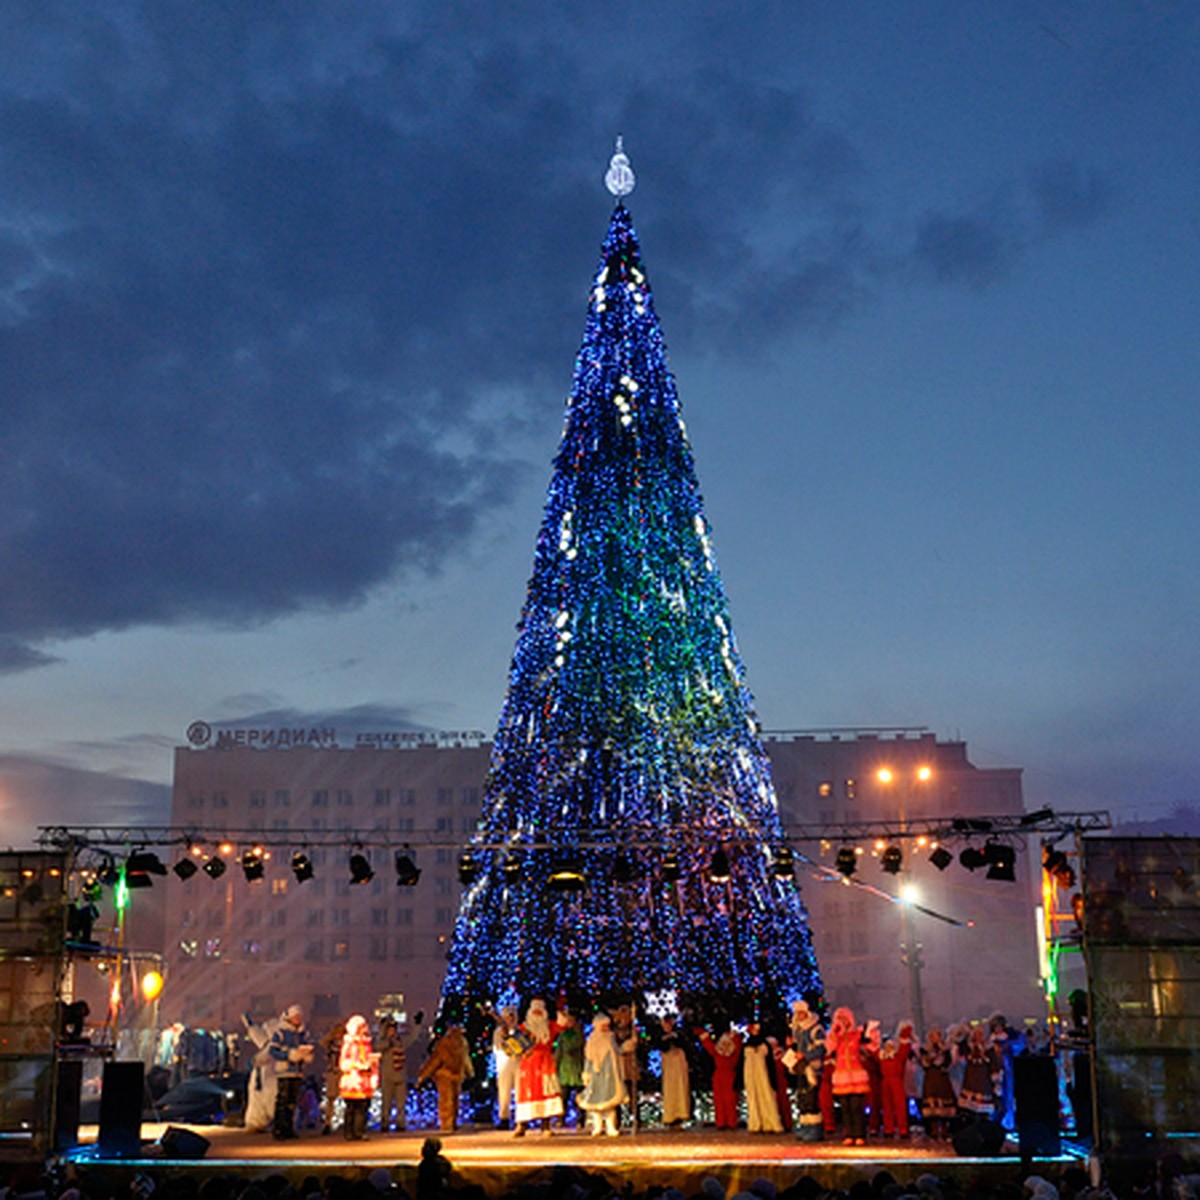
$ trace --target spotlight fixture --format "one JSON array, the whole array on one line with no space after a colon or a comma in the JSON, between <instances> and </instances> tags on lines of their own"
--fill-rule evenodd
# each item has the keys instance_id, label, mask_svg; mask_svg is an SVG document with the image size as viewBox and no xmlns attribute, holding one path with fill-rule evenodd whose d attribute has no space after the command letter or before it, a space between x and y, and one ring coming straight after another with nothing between
<instances>
[{"instance_id":1,"label":"spotlight fixture","mask_svg":"<svg viewBox=\"0 0 1200 1200\"><path fill-rule=\"evenodd\" d=\"M471 854L464 851L460 856L458 866L458 875L461 884L468 885L476 879L479 873L479 865Z\"/></svg>"},{"instance_id":2,"label":"spotlight fixture","mask_svg":"<svg viewBox=\"0 0 1200 1200\"><path fill-rule=\"evenodd\" d=\"M298 883L302 883L313 878L314 872L312 862L305 853L297 851L292 857L291 868Z\"/></svg>"},{"instance_id":3,"label":"spotlight fixture","mask_svg":"<svg viewBox=\"0 0 1200 1200\"><path fill-rule=\"evenodd\" d=\"M1049 807L1044 807L1033 812L1022 815L1019 819L1018 824L1022 827L1031 827L1054 819L1054 811Z\"/></svg>"},{"instance_id":4,"label":"spotlight fixture","mask_svg":"<svg viewBox=\"0 0 1200 1200\"><path fill-rule=\"evenodd\" d=\"M226 862L218 855L214 854L205 863L203 867L204 872L209 875L211 879L216 880L220 878L226 871Z\"/></svg>"},{"instance_id":5,"label":"spotlight fixture","mask_svg":"<svg viewBox=\"0 0 1200 1200\"><path fill-rule=\"evenodd\" d=\"M395 869L397 886L404 887L412 887L418 883L421 875L421 869L417 867L410 855L406 852L400 851L395 854Z\"/></svg>"},{"instance_id":6,"label":"spotlight fixture","mask_svg":"<svg viewBox=\"0 0 1200 1200\"><path fill-rule=\"evenodd\" d=\"M895 875L900 872L903 860L902 851L898 845L891 844L884 849L880 861L881 869L888 874Z\"/></svg>"},{"instance_id":7,"label":"spotlight fixture","mask_svg":"<svg viewBox=\"0 0 1200 1200\"><path fill-rule=\"evenodd\" d=\"M547 887L552 890L562 892L577 892L584 889L586 881L581 859L575 855L562 855L555 860L547 880Z\"/></svg>"},{"instance_id":8,"label":"spotlight fixture","mask_svg":"<svg viewBox=\"0 0 1200 1200\"><path fill-rule=\"evenodd\" d=\"M984 854L988 863L988 870L986 875L987 879L1009 882L1015 882L1015 864L1016 852L1012 846L1001 842L990 841L985 845Z\"/></svg>"},{"instance_id":9,"label":"spotlight fixture","mask_svg":"<svg viewBox=\"0 0 1200 1200\"><path fill-rule=\"evenodd\" d=\"M984 852L973 846L967 846L959 855L960 865L973 872L979 868L988 865L988 859Z\"/></svg>"},{"instance_id":10,"label":"spotlight fixture","mask_svg":"<svg viewBox=\"0 0 1200 1200\"><path fill-rule=\"evenodd\" d=\"M520 859L514 852L510 851L506 856L502 865L502 869L506 882L511 885L516 883L520 879L521 871L521 863Z\"/></svg>"},{"instance_id":11,"label":"spotlight fixture","mask_svg":"<svg viewBox=\"0 0 1200 1200\"><path fill-rule=\"evenodd\" d=\"M931 853L929 859L930 863L936 867L939 871L944 871L953 861L953 854L944 847L939 845Z\"/></svg>"},{"instance_id":12,"label":"spotlight fixture","mask_svg":"<svg viewBox=\"0 0 1200 1200\"><path fill-rule=\"evenodd\" d=\"M773 872L776 879L785 880L794 878L794 855L792 849L785 845L777 848L774 855Z\"/></svg>"},{"instance_id":13,"label":"spotlight fixture","mask_svg":"<svg viewBox=\"0 0 1200 1200\"><path fill-rule=\"evenodd\" d=\"M125 866L126 885L130 888L149 888L153 886L151 875L166 876L167 868L155 853L142 850L130 854Z\"/></svg>"},{"instance_id":14,"label":"spotlight fixture","mask_svg":"<svg viewBox=\"0 0 1200 1200\"><path fill-rule=\"evenodd\" d=\"M191 878L197 873L199 869L194 860L189 856L185 856L173 864L172 870L180 880L185 881Z\"/></svg>"},{"instance_id":15,"label":"spotlight fixture","mask_svg":"<svg viewBox=\"0 0 1200 1200\"><path fill-rule=\"evenodd\" d=\"M244 852L241 861L241 865L247 882L254 882L264 878L264 860L261 848L255 847Z\"/></svg>"},{"instance_id":16,"label":"spotlight fixture","mask_svg":"<svg viewBox=\"0 0 1200 1200\"><path fill-rule=\"evenodd\" d=\"M367 857L359 850L350 854L348 864L351 876L350 883L354 885L360 885L370 882L374 876L374 872Z\"/></svg>"},{"instance_id":17,"label":"spotlight fixture","mask_svg":"<svg viewBox=\"0 0 1200 1200\"><path fill-rule=\"evenodd\" d=\"M1043 870L1050 875L1057 885L1067 890L1073 888L1076 883L1076 876L1065 853L1048 844L1043 846Z\"/></svg>"},{"instance_id":18,"label":"spotlight fixture","mask_svg":"<svg viewBox=\"0 0 1200 1200\"><path fill-rule=\"evenodd\" d=\"M671 883L677 882L682 876L682 871L677 854L673 851L667 851L662 861L661 870L662 879L666 882Z\"/></svg>"},{"instance_id":19,"label":"spotlight fixture","mask_svg":"<svg viewBox=\"0 0 1200 1200\"><path fill-rule=\"evenodd\" d=\"M728 856L722 848L718 848L714 853L710 863L708 875L711 882L718 883L728 883L731 877L730 866Z\"/></svg>"},{"instance_id":20,"label":"spotlight fixture","mask_svg":"<svg viewBox=\"0 0 1200 1200\"><path fill-rule=\"evenodd\" d=\"M838 850L835 861L835 866L838 872L842 874L847 879L857 871L858 857L855 850L852 846L846 845Z\"/></svg>"}]
</instances>

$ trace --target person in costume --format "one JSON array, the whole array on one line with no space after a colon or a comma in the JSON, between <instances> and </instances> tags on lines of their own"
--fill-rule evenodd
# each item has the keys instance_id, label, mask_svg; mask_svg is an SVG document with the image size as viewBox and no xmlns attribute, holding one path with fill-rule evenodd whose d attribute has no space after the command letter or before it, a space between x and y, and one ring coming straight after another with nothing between
<instances>
[{"instance_id":1,"label":"person in costume","mask_svg":"<svg viewBox=\"0 0 1200 1200\"><path fill-rule=\"evenodd\" d=\"M618 1136L617 1112L620 1106L625 1100L625 1086L617 1041L613 1033L611 1019L607 1014L601 1013L594 1018L592 1029L585 1044L583 1072L584 1086L579 1098L579 1107L587 1113L589 1133L596 1137L603 1131L610 1137Z\"/></svg>"},{"instance_id":2,"label":"person in costume","mask_svg":"<svg viewBox=\"0 0 1200 1200\"><path fill-rule=\"evenodd\" d=\"M432 1079L437 1087L439 1130L453 1132L458 1128L458 1114L463 1083L474 1074L468 1043L461 1026L452 1023L432 1044L429 1054L418 1075L418 1084L423 1084Z\"/></svg>"},{"instance_id":3,"label":"person in costume","mask_svg":"<svg viewBox=\"0 0 1200 1200\"><path fill-rule=\"evenodd\" d=\"M887 1038L880 1048L878 1056L881 1083L882 1131L885 1136L907 1138L909 1133L908 1122L907 1095L905 1079L908 1058L911 1054L911 1044L904 1042L898 1037Z\"/></svg>"},{"instance_id":4,"label":"person in costume","mask_svg":"<svg viewBox=\"0 0 1200 1200\"><path fill-rule=\"evenodd\" d=\"M835 1011L826 1039L826 1048L833 1056L832 1091L842 1106L845 1144L865 1145L865 1108L870 1086L869 1076L862 1060L863 1030L858 1026L851 1008L841 1007Z\"/></svg>"},{"instance_id":5,"label":"person in costume","mask_svg":"<svg viewBox=\"0 0 1200 1200\"><path fill-rule=\"evenodd\" d=\"M690 1072L687 1049L683 1033L678 1028L675 1016L669 1014L662 1016L658 1044L661 1056L662 1084L662 1120L664 1125L670 1128L677 1128L691 1118Z\"/></svg>"},{"instance_id":6,"label":"person in costume","mask_svg":"<svg viewBox=\"0 0 1200 1200\"><path fill-rule=\"evenodd\" d=\"M270 1053L271 1038L281 1021L282 1017L274 1017L258 1024L247 1014L243 1018L248 1039L255 1048L247 1081L247 1099L244 1117L244 1128L249 1132L261 1132L272 1126L277 1090L276 1064Z\"/></svg>"},{"instance_id":7,"label":"person in costume","mask_svg":"<svg viewBox=\"0 0 1200 1200\"><path fill-rule=\"evenodd\" d=\"M563 1103L563 1116L558 1120L564 1125L572 1107L572 1101L583 1084L583 1073L585 1038L573 1013L565 1012L560 1019L562 1027L554 1041L554 1057Z\"/></svg>"},{"instance_id":8,"label":"person in costume","mask_svg":"<svg viewBox=\"0 0 1200 1200\"><path fill-rule=\"evenodd\" d=\"M1001 1052L988 1040L987 1032L983 1026L975 1026L970 1029L963 1051L965 1066L958 1102L960 1112L982 1118L993 1118L996 1105L995 1082L1000 1076L1002 1068Z\"/></svg>"},{"instance_id":9,"label":"person in costume","mask_svg":"<svg viewBox=\"0 0 1200 1200\"><path fill-rule=\"evenodd\" d=\"M345 1021L338 1020L323 1036L320 1041L325 1063L322 1108L324 1124L322 1132L327 1135L331 1133L335 1121L340 1085L340 1052L345 1033Z\"/></svg>"},{"instance_id":10,"label":"person in costume","mask_svg":"<svg viewBox=\"0 0 1200 1200\"><path fill-rule=\"evenodd\" d=\"M370 1103L378 1084L379 1054L374 1051L369 1027L364 1016L356 1014L348 1018L339 1056L339 1092L344 1102L344 1134L347 1140L363 1140L366 1136L367 1119Z\"/></svg>"},{"instance_id":11,"label":"person in costume","mask_svg":"<svg viewBox=\"0 0 1200 1200\"><path fill-rule=\"evenodd\" d=\"M793 1002L790 1030L792 1054L791 1071L795 1078L795 1095L798 1118L797 1136L803 1141L819 1141L824 1133L818 1093L825 1056L824 1031L817 1016L803 999Z\"/></svg>"},{"instance_id":12,"label":"person in costume","mask_svg":"<svg viewBox=\"0 0 1200 1200\"><path fill-rule=\"evenodd\" d=\"M406 1030L397 1019L387 1015L381 1022L379 1044L381 1105L380 1126L381 1132L391 1131L394 1116L396 1131L406 1130L407 1088L407 1047L408 1039ZM419 1024L423 1014L418 1013L416 1019Z\"/></svg>"},{"instance_id":13,"label":"person in costume","mask_svg":"<svg viewBox=\"0 0 1200 1200\"><path fill-rule=\"evenodd\" d=\"M780 1133L782 1129L774 1088L769 1075L768 1060L771 1054L771 1047L758 1021L752 1021L748 1027L747 1036L743 1048L743 1073L748 1115L747 1127L750 1132Z\"/></svg>"},{"instance_id":14,"label":"person in costume","mask_svg":"<svg viewBox=\"0 0 1200 1200\"><path fill-rule=\"evenodd\" d=\"M738 1125L738 1102L736 1084L737 1069L742 1055L742 1038L733 1028L725 1027L716 1039L705 1029L697 1029L697 1036L713 1063L712 1085L715 1121L717 1129L735 1129Z\"/></svg>"},{"instance_id":15,"label":"person in costume","mask_svg":"<svg viewBox=\"0 0 1200 1200\"><path fill-rule=\"evenodd\" d=\"M544 999L536 998L531 1001L521 1028L529 1037L531 1044L521 1057L518 1071L515 1137L523 1137L530 1123L540 1120L548 1132L552 1120L563 1115L563 1106L560 1086L555 1066L553 1039L563 1028L561 1021L551 1022Z\"/></svg>"},{"instance_id":16,"label":"person in costume","mask_svg":"<svg viewBox=\"0 0 1200 1200\"><path fill-rule=\"evenodd\" d=\"M296 1138L296 1110L306 1065L312 1061L315 1048L305 1027L303 1011L299 1005L294 1004L285 1010L269 1042L269 1054L276 1067L277 1085L276 1102L272 1126L273 1136L279 1140Z\"/></svg>"},{"instance_id":17,"label":"person in costume","mask_svg":"<svg viewBox=\"0 0 1200 1200\"><path fill-rule=\"evenodd\" d=\"M492 1042L498 1105L498 1128L509 1128L513 1114L513 1095L516 1089L521 1053L510 1053L511 1039L520 1025L516 1007L505 1006L496 1014Z\"/></svg>"},{"instance_id":18,"label":"person in costume","mask_svg":"<svg viewBox=\"0 0 1200 1200\"><path fill-rule=\"evenodd\" d=\"M950 1076L951 1054L939 1027L933 1026L927 1032L918 1058L923 1072L921 1111L927 1135L935 1140L944 1140L948 1137L949 1124L956 1114L957 1102Z\"/></svg>"},{"instance_id":19,"label":"person in costume","mask_svg":"<svg viewBox=\"0 0 1200 1200\"><path fill-rule=\"evenodd\" d=\"M630 1109L630 1125L635 1133L638 1129L639 1095L641 1068L639 1057L639 1039L636 1009L633 1005L624 1004L617 1007L612 1015L612 1028L621 1057L621 1064L628 1105Z\"/></svg>"}]
</instances>

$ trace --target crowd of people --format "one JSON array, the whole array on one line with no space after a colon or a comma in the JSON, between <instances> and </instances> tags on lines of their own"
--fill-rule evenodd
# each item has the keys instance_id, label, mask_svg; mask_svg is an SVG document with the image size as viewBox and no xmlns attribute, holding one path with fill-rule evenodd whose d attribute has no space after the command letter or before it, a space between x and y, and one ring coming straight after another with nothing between
<instances>
[{"instance_id":1,"label":"crowd of people","mask_svg":"<svg viewBox=\"0 0 1200 1200\"><path fill-rule=\"evenodd\" d=\"M704 1125L864 1146L868 1138L946 1141L966 1123L989 1120L1006 1129L1014 1128L1014 1062L1018 1056L1050 1054L1049 1036L1010 1025L1003 1015L918 1031L905 1019L886 1032L876 1020L860 1020L848 1006L835 1008L827 1021L821 1008L796 999L790 1011L740 1023L718 1020L701 1023L680 1013L641 1014L632 1003L577 1015L561 996L552 1007L544 998L531 999L522 1017L515 1006L484 1009L491 1031L471 1039L461 1023L447 1022L419 1045L421 1013L412 1025L386 1016L373 1037L367 1018L354 1014L316 1039L307 1032L302 1011L293 1004L274 1022L247 1026L256 1047L245 1124L287 1139L319 1108L318 1122L328 1134L339 1120L346 1138L362 1139L377 1100L376 1127L383 1132L408 1128L409 1067L418 1087L431 1083L437 1092L437 1126L442 1132L458 1131L466 1092L471 1125L492 1124L522 1138L530 1131L584 1130L597 1137L637 1131L646 1118L669 1129ZM324 1086L317 1100L313 1064L318 1047L325 1053ZM481 1123L477 1096L487 1095L492 1111Z\"/></svg>"}]
</instances>

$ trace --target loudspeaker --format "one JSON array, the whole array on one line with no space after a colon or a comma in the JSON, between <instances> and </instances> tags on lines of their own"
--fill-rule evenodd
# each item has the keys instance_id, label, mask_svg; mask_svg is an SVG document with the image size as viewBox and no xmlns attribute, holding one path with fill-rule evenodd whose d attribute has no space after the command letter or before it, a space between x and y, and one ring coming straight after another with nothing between
<instances>
[{"instance_id":1,"label":"loudspeaker","mask_svg":"<svg viewBox=\"0 0 1200 1200\"><path fill-rule=\"evenodd\" d=\"M161 1136L160 1143L165 1157L175 1159L199 1159L204 1157L210 1146L210 1141L202 1136L186 1128L175 1126L169 1126Z\"/></svg>"},{"instance_id":2,"label":"loudspeaker","mask_svg":"<svg viewBox=\"0 0 1200 1200\"><path fill-rule=\"evenodd\" d=\"M957 1155L967 1157L994 1157L1000 1154L1006 1139L1006 1134L1002 1126L992 1120L981 1120L969 1123L952 1135L952 1145Z\"/></svg>"},{"instance_id":3,"label":"loudspeaker","mask_svg":"<svg viewBox=\"0 0 1200 1200\"><path fill-rule=\"evenodd\" d=\"M141 1151L141 1119L144 1096L144 1065L139 1061L129 1062L107 1062L103 1069L99 1119L98 1147L102 1157L136 1157Z\"/></svg>"},{"instance_id":4,"label":"loudspeaker","mask_svg":"<svg viewBox=\"0 0 1200 1200\"><path fill-rule=\"evenodd\" d=\"M1035 1156L1056 1157L1061 1153L1057 1067L1055 1060L1047 1056L1020 1055L1013 1060L1013 1077L1016 1123L1020 1152L1023 1158Z\"/></svg>"},{"instance_id":5,"label":"loudspeaker","mask_svg":"<svg viewBox=\"0 0 1200 1200\"><path fill-rule=\"evenodd\" d=\"M63 1059L57 1063L55 1084L54 1139L55 1148L59 1153L73 1149L78 1145L78 1134L81 1117L81 1104L83 1061L79 1059Z\"/></svg>"}]
</instances>

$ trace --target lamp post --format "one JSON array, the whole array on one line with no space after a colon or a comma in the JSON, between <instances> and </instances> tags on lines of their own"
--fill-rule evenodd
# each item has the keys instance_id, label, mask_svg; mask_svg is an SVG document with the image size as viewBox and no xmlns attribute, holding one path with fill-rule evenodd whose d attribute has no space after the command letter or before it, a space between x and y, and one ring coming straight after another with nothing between
<instances>
[{"instance_id":1,"label":"lamp post","mask_svg":"<svg viewBox=\"0 0 1200 1200\"><path fill-rule=\"evenodd\" d=\"M903 912L903 940L901 944L901 961L907 971L909 1008L918 1036L922 1035L925 1030L922 978L922 944L918 941L915 918L915 906L919 897L919 890L914 883L905 881L900 888L900 901ZM908 818L908 806L918 787L930 783L933 778L933 769L922 763L914 769L908 778L897 817L903 820ZM888 789L897 783L897 772L888 766L880 766L875 773L876 780L883 789Z\"/></svg>"}]
</instances>

